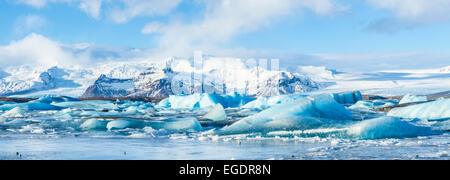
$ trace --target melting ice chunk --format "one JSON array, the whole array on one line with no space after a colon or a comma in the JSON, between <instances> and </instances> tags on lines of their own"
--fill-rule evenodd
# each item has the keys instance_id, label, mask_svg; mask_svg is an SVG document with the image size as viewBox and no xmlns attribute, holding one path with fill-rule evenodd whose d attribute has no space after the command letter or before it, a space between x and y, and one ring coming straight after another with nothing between
<instances>
[{"instance_id":1,"label":"melting ice chunk","mask_svg":"<svg viewBox=\"0 0 450 180\"><path fill-rule=\"evenodd\" d=\"M376 100L372 101L359 101L355 104L349 107L351 109L363 111L368 111L385 107L393 106L398 105L398 102L390 100Z\"/></svg>"},{"instance_id":2,"label":"melting ice chunk","mask_svg":"<svg viewBox=\"0 0 450 180\"><path fill-rule=\"evenodd\" d=\"M208 113L200 118L200 119L204 120L221 121L225 121L227 118L226 112L221 104L216 104Z\"/></svg>"},{"instance_id":3,"label":"melting ice chunk","mask_svg":"<svg viewBox=\"0 0 450 180\"><path fill-rule=\"evenodd\" d=\"M288 130L309 129L318 127L326 124L341 123L338 121L351 120L351 113L345 109L345 107L335 101L334 98L329 95L318 95L296 100L291 103L283 104L275 106L252 116L243 119L229 126L223 128L218 131L218 134L237 134L257 132L267 132L279 130Z\"/></svg>"},{"instance_id":4,"label":"melting ice chunk","mask_svg":"<svg viewBox=\"0 0 450 180\"><path fill-rule=\"evenodd\" d=\"M387 115L388 116L404 118L410 118L412 119L416 118L432 120L436 120L450 118L450 99L441 99L433 102L431 102L420 104L413 105L405 107L401 107L392 109Z\"/></svg>"},{"instance_id":5,"label":"melting ice chunk","mask_svg":"<svg viewBox=\"0 0 450 180\"><path fill-rule=\"evenodd\" d=\"M119 120L115 120L108 123L106 127L107 127L107 129L111 131L112 130L117 130L129 128L140 128L144 125L143 121L128 119L123 119Z\"/></svg>"},{"instance_id":6,"label":"melting ice chunk","mask_svg":"<svg viewBox=\"0 0 450 180\"><path fill-rule=\"evenodd\" d=\"M427 97L425 96L416 96L408 94L406 95L400 100L399 104L403 104L415 102L425 102L427 101Z\"/></svg>"},{"instance_id":7,"label":"melting ice chunk","mask_svg":"<svg viewBox=\"0 0 450 180\"><path fill-rule=\"evenodd\" d=\"M13 108L14 109L8 111L1 115L4 117L13 118L22 118L26 117L26 111L18 107L17 107Z\"/></svg>"},{"instance_id":8,"label":"melting ice chunk","mask_svg":"<svg viewBox=\"0 0 450 180\"><path fill-rule=\"evenodd\" d=\"M422 135L431 134L431 128L427 127L417 126L401 120L397 118L389 117L383 117L379 118L363 121L350 127L350 129L346 132L350 135L362 139L372 139L389 138L410 137L414 137Z\"/></svg>"},{"instance_id":9,"label":"melting ice chunk","mask_svg":"<svg viewBox=\"0 0 450 180\"><path fill-rule=\"evenodd\" d=\"M84 130L103 130L107 129L106 127L108 123L107 121L104 121L96 119L90 119L84 122L84 123L80 125L80 128Z\"/></svg>"}]
</instances>

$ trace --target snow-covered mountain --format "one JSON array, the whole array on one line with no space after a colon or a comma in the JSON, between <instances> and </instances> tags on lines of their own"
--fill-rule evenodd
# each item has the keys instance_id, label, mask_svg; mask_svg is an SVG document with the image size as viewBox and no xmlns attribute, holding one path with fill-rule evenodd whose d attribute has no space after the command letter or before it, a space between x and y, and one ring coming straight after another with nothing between
<instances>
[{"instance_id":1,"label":"snow-covered mountain","mask_svg":"<svg viewBox=\"0 0 450 180\"><path fill-rule=\"evenodd\" d=\"M211 58L203 63L203 69L199 70L192 67L188 61L171 59L162 63L154 63L146 70L135 77L127 79L112 79L103 75L91 86L87 90L82 97L117 97L122 96L145 97L165 97L172 94L181 94L173 90L172 86L178 84L174 82L179 78L183 79L193 77L194 82L187 81L188 85L184 87L186 91L180 92L186 94L197 92L222 93L238 92L250 95L265 96L284 94L308 92L319 89L321 85L305 76L284 71L274 71L264 70L260 68L247 68L239 59L227 58Z\"/></svg>"},{"instance_id":2,"label":"snow-covered mountain","mask_svg":"<svg viewBox=\"0 0 450 180\"><path fill-rule=\"evenodd\" d=\"M173 85L180 86L180 79L189 79L193 78L194 82L186 81L182 93L206 92L213 93L225 93L238 92L250 95L265 96L280 94L299 93L317 90L322 86L305 75L283 71L271 71L256 67L250 68L237 58L224 58L208 57L204 62L202 69L194 69L189 60L169 58L168 60L157 62L152 61L103 63L80 66L55 66L50 68L29 66L10 67L0 72L0 96L25 96L62 95L78 97L120 97L124 96L141 97L165 97L178 92L174 91Z\"/></svg>"}]
</instances>

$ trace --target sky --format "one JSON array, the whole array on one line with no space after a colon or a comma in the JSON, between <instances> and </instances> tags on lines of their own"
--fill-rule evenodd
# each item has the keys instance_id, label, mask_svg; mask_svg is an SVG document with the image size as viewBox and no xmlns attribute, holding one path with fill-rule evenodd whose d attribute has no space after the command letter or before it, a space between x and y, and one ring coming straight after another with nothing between
<instances>
[{"instance_id":1,"label":"sky","mask_svg":"<svg viewBox=\"0 0 450 180\"><path fill-rule=\"evenodd\" d=\"M426 65L431 67L430 62L437 66L450 65L450 0L163 0L0 0L0 55L2 64L7 62L3 59L21 59L25 57L42 60L29 60L44 63L50 59L71 58L81 59L75 55L62 54L49 56L41 52L40 48L56 51L63 49L62 45L73 45L86 44L114 47L149 49L167 56L187 56L195 50L201 50L206 54L226 56L242 54L283 58L285 54L291 54L290 59L301 56L324 61L337 61L334 65L347 61L356 61L366 63L379 63L389 66L389 62L400 62L397 67L412 61L417 66ZM16 52L22 52L30 54L26 55Z\"/></svg>"}]
</instances>

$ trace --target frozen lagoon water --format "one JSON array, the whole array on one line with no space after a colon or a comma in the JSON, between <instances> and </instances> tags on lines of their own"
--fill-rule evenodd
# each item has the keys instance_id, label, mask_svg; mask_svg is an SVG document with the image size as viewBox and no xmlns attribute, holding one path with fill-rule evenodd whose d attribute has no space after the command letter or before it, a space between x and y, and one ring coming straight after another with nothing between
<instances>
[{"instance_id":1,"label":"frozen lagoon water","mask_svg":"<svg viewBox=\"0 0 450 180\"><path fill-rule=\"evenodd\" d=\"M287 110L277 114L288 119L279 121L270 114L269 118L252 119L250 124L273 125L281 123L283 128L266 131L249 131L241 133L218 134L219 127L201 127L196 119L207 113L206 109L155 109L151 103L135 102L88 101L53 102L52 104L62 106L64 110L24 110L20 118L0 117L0 159L222 159L226 160L233 159L449 159L450 144L449 125L448 121L432 122L418 119L402 120L395 118L386 118L384 113L376 113L364 111L353 111L352 120L330 121L319 117L325 117L326 109L321 113L313 111L322 107L341 106L332 101L324 100L320 98L308 98L295 103L302 107L294 110ZM226 109L228 120L242 120L261 111L256 110L233 108L235 109ZM120 121L130 121L119 128L107 130L108 123ZM83 129L82 124L94 118L92 130ZM311 123L315 125L309 129L303 129L298 124ZM295 114L305 118L291 121ZM265 112L271 114L274 109ZM22 155L16 156L16 151ZM288 104L279 106L292 106Z\"/></svg>"},{"instance_id":2,"label":"frozen lagoon water","mask_svg":"<svg viewBox=\"0 0 450 180\"><path fill-rule=\"evenodd\" d=\"M132 159L167 160L165 159L186 160L192 159L199 160L206 159L229 160L233 159L240 160L261 160L272 159L276 160L303 159L426 159L439 159L450 160L450 134L398 139L358 140L348 140L328 138L268 139L261 139L257 138L251 139L202 140L194 139L176 139L109 137L69 137L47 136L24 136L4 137L0 138L0 159L85 159L89 160L94 159ZM22 154L22 158L16 157L16 152Z\"/></svg>"}]
</instances>

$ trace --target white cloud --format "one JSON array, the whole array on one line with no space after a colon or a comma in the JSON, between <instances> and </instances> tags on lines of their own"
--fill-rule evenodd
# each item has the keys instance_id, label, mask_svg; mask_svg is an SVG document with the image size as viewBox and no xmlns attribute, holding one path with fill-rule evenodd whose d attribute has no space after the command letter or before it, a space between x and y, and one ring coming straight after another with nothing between
<instances>
[{"instance_id":1,"label":"white cloud","mask_svg":"<svg viewBox=\"0 0 450 180\"><path fill-rule=\"evenodd\" d=\"M0 63L4 67L11 65L20 65L24 64L37 65L45 65L52 66L60 64L65 64L69 62L73 62L76 58L75 58L69 53L64 50L59 43L50 40L40 35L34 33L21 40L12 42L6 46L0 46ZM78 60L81 61L81 59Z\"/></svg>"},{"instance_id":2,"label":"white cloud","mask_svg":"<svg viewBox=\"0 0 450 180\"><path fill-rule=\"evenodd\" d=\"M13 26L13 29L16 34L23 34L28 33L34 31L38 31L42 28L47 24L47 20L44 18L38 15L26 15L28 16L19 17L15 22Z\"/></svg>"},{"instance_id":3,"label":"white cloud","mask_svg":"<svg viewBox=\"0 0 450 180\"><path fill-rule=\"evenodd\" d=\"M165 15L169 13L178 6L178 4L182 2L182 0L163 0L165 1L157 0L121 0L123 5L124 6L120 8L116 8L112 10L110 15L112 19L116 22L121 23L129 21L129 20L138 16L148 16L161 15Z\"/></svg>"},{"instance_id":4,"label":"white cloud","mask_svg":"<svg viewBox=\"0 0 450 180\"><path fill-rule=\"evenodd\" d=\"M141 32L141 33L145 34L149 34L161 32L164 27L164 25L162 23L158 22L151 22L144 26L144 27Z\"/></svg>"},{"instance_id":5,"label":"white cloud","mask_svg":"<svg viewBox=\"0 0 450 180\"><path fill-rule=\"evenodd\" d=\"M176 51L172 54L184 54L191 53L193 49L200 49L204 50L219 44L232 40L232 38L240 34L255 31L272 24L276 21L281 18L295 13L302 9L309 9L320 15L327 15L344 10L342 6L334 0L249 0L221 0L219 1L199 1L206 4L207 9L202 19L195 21L191 24L187 24L176 21L173 21L163 27L152 23L146 26L142 30L143 33L160 33L160 47Z\"/></svg>"},{"instance_id":6,"label":"white cloud","mask_svg":"<svg viewBox=\"0 0 450 180\"><path fill-rule=\"evenodd\" d=\"M450 0L367 0L368 3L378 8L382 9L386 9L392 11L395 15L397 19L410 23L422 24L435 23L450 22Z\"/></svg>"},{"instance_id":7,"label":"white cloud","mask_svg":"<svg viewBox=\"0 0 450 180\"><path fill-rule=\"evenodd\" d=\"M92 17L96 19L98 19L100 15L101 11L102 3L104 1L100 0L81 0L79 7L80 9Z\"/></svg>"}]
</instances>

